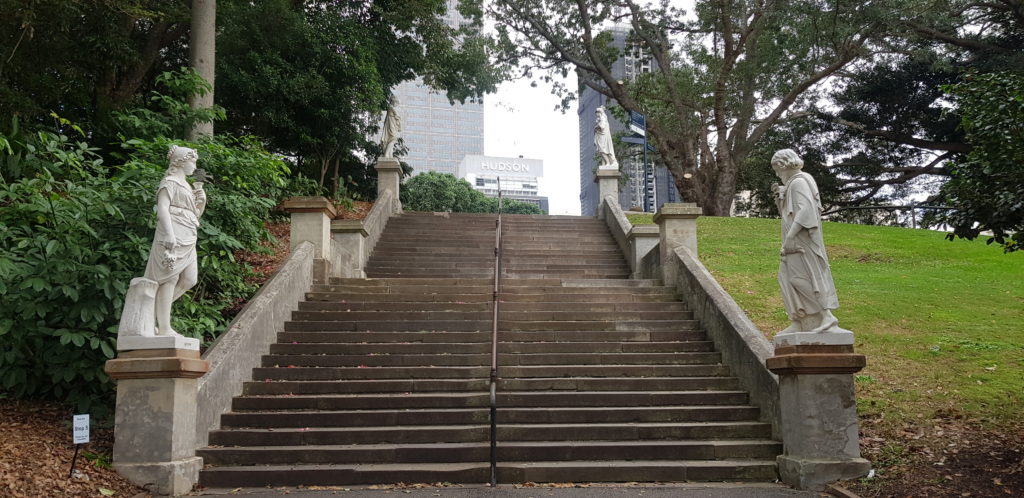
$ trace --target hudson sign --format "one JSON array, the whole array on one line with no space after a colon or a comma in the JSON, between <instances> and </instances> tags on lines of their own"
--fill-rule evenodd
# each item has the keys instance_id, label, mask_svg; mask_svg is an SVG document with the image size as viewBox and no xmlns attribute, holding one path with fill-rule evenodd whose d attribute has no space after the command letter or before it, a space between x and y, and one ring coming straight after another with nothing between
<instances>
[{"instance_id":1,"label":"hudson sign","mask_svg":"<svg viewBox=\"0 0 1024 498\"><path fill-rule=\"evenodd\" d=\"M486 156L466 156L464 161L465 173L476 174L489 174L514 173L536 177L543 176L543 161L537 159L492 157Z\"/></svg>"}]
</instances>

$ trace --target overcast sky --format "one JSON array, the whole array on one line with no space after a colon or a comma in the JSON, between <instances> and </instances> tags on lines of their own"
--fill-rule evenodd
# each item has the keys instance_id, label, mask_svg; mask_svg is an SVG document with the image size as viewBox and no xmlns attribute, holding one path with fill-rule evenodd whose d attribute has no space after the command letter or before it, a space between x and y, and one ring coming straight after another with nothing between
<instances>
[{"instance_id":1,"label":"overcast sky","mask_svg":"<svg viewBox=\"0 0 1024 498\"><path fill-rule=\"evenodd\" d=\"M522 157L544 160L544 175L539 181L539 194L549 198L549 214L580 215L579 192L579 157L578 124L575 106L564 114L554 108L560 100L552 95L550 87L539 82L537 87L530 87L530 81L525 79L503 83L496 94L485 96L484 125L484 153L489 156Z\"/></svg>"}]
</instances>

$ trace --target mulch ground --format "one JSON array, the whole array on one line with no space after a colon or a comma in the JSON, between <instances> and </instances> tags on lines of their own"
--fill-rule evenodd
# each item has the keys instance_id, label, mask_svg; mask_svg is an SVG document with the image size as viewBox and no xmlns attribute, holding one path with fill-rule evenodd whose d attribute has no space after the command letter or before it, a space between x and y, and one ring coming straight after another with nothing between
<instances>
[{"instance_id":1,"label":"mulch ground","mask_svg":"<svg viewBox=\"0 0 1024 498\"><path fill-rule=\"evenodd\" d=\"M865 498L884 497L1024 497L1024 429L987 430L957 416L946 416L898 427L883 426L875 421L861 419L861 454L871 461L876 474L873 478L844 482L843 486Z\"/></svg>"},{"instance_id":2,"label":"mulch ground","mask_svg":"<svg viewBox=\"0 0 1024 498\"><path fill-rule=\"evenodd\" d=\"M74 448L71 436L72 411L52 403L1 400L0 405L0 496L21 498L56 497L146 497L144 490L135 486L109 468L113 444L113 430L91 427L91 442L81 445L73 476L69 477Z\"/></svg>"}]
</instances>

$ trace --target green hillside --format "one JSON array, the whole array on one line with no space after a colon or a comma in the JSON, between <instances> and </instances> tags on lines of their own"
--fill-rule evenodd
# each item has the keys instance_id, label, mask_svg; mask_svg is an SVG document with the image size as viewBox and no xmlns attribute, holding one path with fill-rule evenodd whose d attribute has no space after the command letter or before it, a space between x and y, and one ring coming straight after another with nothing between
<instances>
[{"instance_id":1,"label":"green hillside","mask_svg":"<svg viewBox=\"0 0 1024 498\"><path fill-rule=\"evenodd\" d=\"M827 222L823 229L841 306L836 314L842 327L855 331L858 351L868 356L868 366L858 377L860 414L883 417L886 422L900 423L912 418L960 414L995 427L1020 423L1019 411L1024 395L1024 254L1003 254L1000 248L980 242L945 241L941 232ZM776 277L778 266L779 220L765 219L701 217L698 222L699 253L704 264L768 337L787 325ZM638 216L633 223L649 222L649 217Z\"/></svg>"}]
</instances>

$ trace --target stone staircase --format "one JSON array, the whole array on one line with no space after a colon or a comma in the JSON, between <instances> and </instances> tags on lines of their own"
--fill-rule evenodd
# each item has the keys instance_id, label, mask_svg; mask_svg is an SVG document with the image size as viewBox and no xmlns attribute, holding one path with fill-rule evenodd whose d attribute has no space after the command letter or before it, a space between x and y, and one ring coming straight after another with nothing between
<instances>
[{"instance_id":1,"label":"stone staircase","mask_svg":"<svg viewBox=\"0 0 1024 498\"><path fill-rule=\"evenodd\" d=\"M488 384L494 260L494 215L407 213L391 219L366 269L369 279L337 279L313 287L234 404L199 455L205 459L200 483L208 487L283 485L337 485L411 482L486 482L489 478ZM727 368L673 290L655 281L629 280L625 261L603 223L590 217L503 216L503 272L499 321L498 482L671 481L768 481L776 478L775 458L782 448Z\"/></svg>"}]
</instances>

